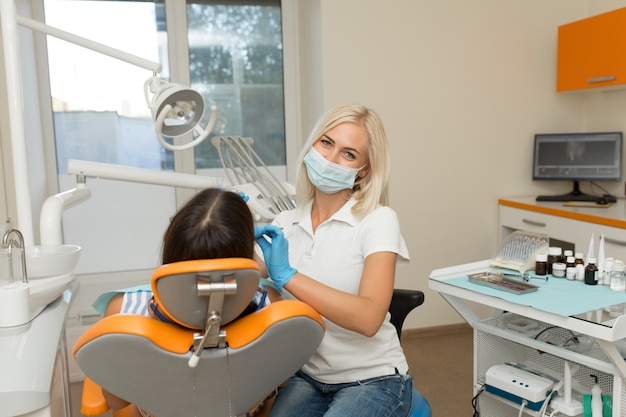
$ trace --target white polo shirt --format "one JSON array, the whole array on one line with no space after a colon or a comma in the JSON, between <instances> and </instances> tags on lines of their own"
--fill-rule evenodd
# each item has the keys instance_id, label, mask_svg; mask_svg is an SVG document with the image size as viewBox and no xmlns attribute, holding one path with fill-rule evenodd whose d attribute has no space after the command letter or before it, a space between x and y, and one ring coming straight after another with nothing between
<instances>
[{"instance_id":1,"label":"white polo shirt","mask_svg":"<svg viewBox=\"0 0 626 417\"><path fill-rule=\"evenodd\" d=\"M398 254L398 264L409 263L408 251L400 230L397 214L390 207L380 206L363 218L352 216L351 209L356 201L350 200L328 220L319 225L314 235L312 230L311 217L312 202L303 207L280 213L273 223L281 228L289 242L290 264L300 272L324 284L348 293L357 294L366 256L378 252L393 252ZM395 373L396 369L402 374L408 373L408 365L398 339L396 331L388 314L376 335L368 337L338 326L324 318L327 329L321 345L302 369L307 374L319 381L326 383L340 383L351 382Z\"/></svg>"}]
</instances>

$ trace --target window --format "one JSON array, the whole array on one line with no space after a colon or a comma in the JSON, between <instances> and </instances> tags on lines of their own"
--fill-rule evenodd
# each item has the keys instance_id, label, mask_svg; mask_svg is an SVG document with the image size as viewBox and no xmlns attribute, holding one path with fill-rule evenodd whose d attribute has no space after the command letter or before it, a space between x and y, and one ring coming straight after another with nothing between
<instances>
[{"instance_id":1,"label":"window","mask_svg":"<svg viewBox=\"0 0 626 417\"><path fill-rule=\"evenodd\" d=\"M194 88L204 92L208 100L218 105L219 121L214 132L219 135L247 136L255 139L255 150L267 165L285 165L285 139L281 10L278 1L262 1L255 4L231 6L226 1L188 2L187 10L191 83ZM197 168L216 168L221 167L218 157L208 140L197 148L195 158Z\"/></svg>"},{"instance_id":2,"label":"window","mask_svg":"<svg viewBox=\"0 0 626 417\"><path fill-rule=\"evenodd\" d=\"M256 151L267 165L279 167L278 177L282 179L286 176L283 56L281 9L279 1L181 1L44 0L46 23L72 33L163 64L162 78L170 78L167 64L188 57L191 86L205 96L206 105L217 104L219 120L212 134L254 137ZM66 42L48 36L48 56L54 116L54 126L60 189L65 190L75 186L75 179L64 174L68 158L160 170L178 170L173 153L160 147L154 133L153 123L143 97L143 84L151 75L148 71ZM91 273L154 268L158 264L162 234L179 203L173 188L100 179L87 179L93 195L89 201L67 211L63 217L65 241L84 247L76 273ZM191 151L197 172L209 175L221 174L221 164L209 139ZM180 46L179 31L167 30L167 9L187 16L188 25L185 42L189 49L168 48L168 41ZM180 56L167 56L172 49Z\"/></svg>"},{"instance_id":3,"label":"window","mask_svg":"<svg viewBox=\"0 0 626 417\"><path fill-rule=\"evenodd\" d=\"M53 105L58 172L64 175L68 158L154 169L173 169L170 156L161 148L156 140L149 110L146 106L143 91L143 84L151 75L149 71L64 41L48 36L48 51L51 91ZM167 38L162 7L152 3L136 2L63 0L45 0L46 23L75 34L156 62L166 48Z\"/></svg>"}]
</instances>

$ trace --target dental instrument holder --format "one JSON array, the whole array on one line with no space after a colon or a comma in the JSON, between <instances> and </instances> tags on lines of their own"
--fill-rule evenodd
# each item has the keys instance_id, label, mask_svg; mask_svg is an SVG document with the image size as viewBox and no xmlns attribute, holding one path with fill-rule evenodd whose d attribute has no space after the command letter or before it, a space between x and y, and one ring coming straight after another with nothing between
<instances>
[{"instance_id":1,"label":"dental instrument holder","mask_svg":"<svg viewBox=\"0 0 626 417\"><path fill-rule=\"evenodd\" d=\"M247 195L249 199L247 203L253 213L257 222L271 222L276 215L283 211L295 208L295 190L291 184L279 181L268 168L252 147L255 140L249 137L229 136L216 136L210 139L217 151L225 173L231 185L228 190L242 192Z\"/></svg>"},{"instance_id":2,"label":"dental instrument holder","mask_svg":"<svg viewBox=\"0 0 626 417\"><path fill-rule=\"evenodd\" d=\"M578 368L576 365L572 371L568 362L564 360L564 374L562 382L562 389L556 390L560 393L550 401L550 407L557 412L570 416L578 416L583 413L583 405L581 401L572 398L572 374L574 374Z\"/></svg>"},{"instance_id":3,"label":"dental instrument holder","mask_svg":"<svg viewBox=\"0 0 626 417\"><path fill-rule=\"evenodd\" d=\"M522 231L515 231L509 235L503 240L491 261L491 266L496 267L515 270L523 274L529 270L534 270L535 262L535 256L540 253L547 253L549 245L549 236L545 234Z\"/></svg>"}]
</instances>

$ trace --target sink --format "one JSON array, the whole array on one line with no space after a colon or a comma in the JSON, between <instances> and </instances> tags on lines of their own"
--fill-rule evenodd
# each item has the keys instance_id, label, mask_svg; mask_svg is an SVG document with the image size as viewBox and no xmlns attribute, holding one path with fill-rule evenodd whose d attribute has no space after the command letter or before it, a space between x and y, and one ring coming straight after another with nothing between
<instances>
[{"instance_id":1,"label":"sink","mask_svg":"<svg viewBox=\"0 0 626 417\"><path fill-rule=\"evenodd\" d=\"M18 281L10 282L0 286L0 327L12 327L26 324L36 317L46 306L58 298L67 289L74 279L74 270L78 262L81 248L75 245L43 245L26 247L25 258L28 282Z\"/></svg>"},{"instance_id":2,"label":"sink","mask_svg":"<svg viewBox=\"0 0 626 417\"><path fill-rule=\"evenodd\" d=\"M37 280L43 278L67 274L73 272L78 262L81 248L75 245L42 245L40 246L34 246L26 247L26 262L27 276L29 280Z\"/></svg>"}]
</instances>

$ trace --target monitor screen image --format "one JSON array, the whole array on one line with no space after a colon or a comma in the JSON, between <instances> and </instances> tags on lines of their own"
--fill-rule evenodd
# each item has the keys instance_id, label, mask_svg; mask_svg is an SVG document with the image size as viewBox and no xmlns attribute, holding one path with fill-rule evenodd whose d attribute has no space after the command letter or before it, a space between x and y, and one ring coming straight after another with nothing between
<instances>
[{"instance_id":1,"label":"monitor screen image","mask_svg":"<svg viewBox=\"0 0 626 417\"><path fill-rule=\"evenodd\" d=\"M622 151L622 132L600 132L596 133L571 133L535 134L533 166L533 180L569 180L574 182L574 189L571 193L555 196L553 201L568 201L564 199L570 196L573 201L577 195L585 198L579 190L579 181L619 181L621 177Z\"/></svg>"},{"instance_id":2,"label":"monitor screen image","mask_svg":"<svg viewBox=\"0 0 626 417\"><path fill-rule=\"evenodd\" d=\"M603 133L546 134L536 134L535 139L533 174L533 179L574 180L608 180L619 181L621 176L621 152L622 132L617 132Z\"/></svg>"}]
</instances>

